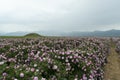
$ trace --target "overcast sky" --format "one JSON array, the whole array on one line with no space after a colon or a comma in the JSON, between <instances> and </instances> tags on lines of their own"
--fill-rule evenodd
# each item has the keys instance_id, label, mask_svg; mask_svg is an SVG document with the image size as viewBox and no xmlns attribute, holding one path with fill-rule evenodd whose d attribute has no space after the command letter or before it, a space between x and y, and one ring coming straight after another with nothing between
<instances>
[{"instance_id":1,"label":"overcast sky","mask_svg":"<svg viewBox=\"0 0 120 80\"><path fill-rule=\"evenodd\" d=\"M7 32L26 31L67 31L86 31L103 30L116 29L120 29L120 0L0 0L0 31L3 32Z\"/></svg>"}]
</instances>

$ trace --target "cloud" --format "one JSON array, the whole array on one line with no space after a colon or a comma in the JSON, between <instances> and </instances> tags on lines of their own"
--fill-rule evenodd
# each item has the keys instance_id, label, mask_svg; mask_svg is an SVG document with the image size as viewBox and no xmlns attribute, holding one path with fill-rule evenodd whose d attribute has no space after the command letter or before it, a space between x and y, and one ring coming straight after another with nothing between
<instances>
[{"instance_id":1,"label":"cloud","mask_svg":"<svg viewBox=\"0 0 120 80\"><path fill-rule=\"evenodd\" d=\"M119 24L120 26L120 9L119 11L120 4L119 6L120 2L119 0L1 0L0 3L0 31L10 32L19 31L27 31L46 30L67 31L85 31L102 30L106 30L115 28L116 29L120 29Z\"/></svg>"}]
</instances>

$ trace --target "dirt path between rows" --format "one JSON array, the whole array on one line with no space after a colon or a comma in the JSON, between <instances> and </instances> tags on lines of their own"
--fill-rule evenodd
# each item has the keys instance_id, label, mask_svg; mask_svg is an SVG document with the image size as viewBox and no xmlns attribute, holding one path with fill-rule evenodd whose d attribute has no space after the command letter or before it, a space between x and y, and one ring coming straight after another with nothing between
<instances>
[{"instance_id":1,"label":"dirt path between rows","mask_svg":"<svg viewBox=\"0 0 120 80\"><path fill-rule=\"evenodd\" d=\"M107 61L108 59L108 62L105 66L104 80L120 80L120 55L118 55L115 51L115 47L113 46L111 46L110 51L111 49L110 53L111 51L110 56L109 54ZM111 42L111 44L112 44L112 43Z\"/></svg>"}]
</instances>

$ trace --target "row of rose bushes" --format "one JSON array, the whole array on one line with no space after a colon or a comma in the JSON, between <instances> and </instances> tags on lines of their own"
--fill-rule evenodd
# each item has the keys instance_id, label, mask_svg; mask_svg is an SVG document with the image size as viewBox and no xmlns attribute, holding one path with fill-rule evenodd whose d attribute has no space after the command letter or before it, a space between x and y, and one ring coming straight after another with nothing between
<instances>
[{"instance_id":1,"label":"row of rose bushes","mask_svg":"<svg viewBox=\"0 0 120 80\"><path fill-rule=\"evenodd\" d=\"M120 38L119 38L117 39L116 40L116 45L115 48L116 46L116 51L119 55L120 53Z\"/></svg>"},{"instance_id":2,"label":"row of rose bushes","mask_svg":"<svg viewBox=\"0 0 120 80\"><path fill-rule=\"evenodd\" d=\"M104 75L103 67L106 63L107 62L106 59L109 52L108 41L107 43L106 39L91 38L39 38L35 39L0 39L0 80L99 80L103 79L103 73Z\"/></svg>"}]
</instances>

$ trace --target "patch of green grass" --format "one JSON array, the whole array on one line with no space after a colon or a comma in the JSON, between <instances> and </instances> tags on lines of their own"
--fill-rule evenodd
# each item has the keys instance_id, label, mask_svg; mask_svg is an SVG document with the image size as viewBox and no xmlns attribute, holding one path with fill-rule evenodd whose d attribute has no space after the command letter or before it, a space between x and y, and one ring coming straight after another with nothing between
<instances>
[{"instance_id":1,"label":"patch of green grass","mask_svg":"<svg viewBox=\"0 0 120 80\"><path fill-rule=\"evenodd\" d=\"M33 38L42 37L42 36L36 33L28 33L30 34L26 34L25 36L0 36L0 38Z\"/></svg>"},{"instance_id":2,"label":"patch of green grass","mask_svg":"<svg viewBox=\"0 0 120 80\"><path fill-rule=\"evenodd\" d=\"M30 33L28 34L27 34L23 37L40 37L42 36L36 33Z\"/></svg>"},{"instance_id":3,"label":"patch of green grass","mask_svg":"<svg viewBox=\"0 0 120 80\"><path fill-rule=\"evenodd\" d=\"M23 36L0 36L0 38L23 38Z\"/></svg>"}]
</instances>

